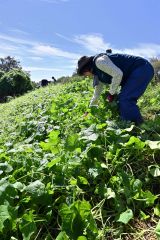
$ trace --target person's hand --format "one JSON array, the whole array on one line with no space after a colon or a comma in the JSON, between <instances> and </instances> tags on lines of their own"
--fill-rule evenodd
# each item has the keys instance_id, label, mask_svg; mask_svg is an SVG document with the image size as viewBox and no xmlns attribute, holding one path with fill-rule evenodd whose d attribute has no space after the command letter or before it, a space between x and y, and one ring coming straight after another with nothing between
<instances>
[{"instance_id":1,"label":"person's hand","mask_svg":"<svg viewBox=\"0 0 160 240\"><path fill-rule=\"evenodd\" d=\"M115 95L111 95L110 92L107 97L107 99L109 102L113 102L115 97Z\"/></svg>"}]
</instances>

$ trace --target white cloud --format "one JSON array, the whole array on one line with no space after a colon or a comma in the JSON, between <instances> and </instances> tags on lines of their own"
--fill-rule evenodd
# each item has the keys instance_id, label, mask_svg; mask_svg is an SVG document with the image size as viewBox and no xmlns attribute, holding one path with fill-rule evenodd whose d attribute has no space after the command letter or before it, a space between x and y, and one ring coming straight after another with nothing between
<instances>
[{"instance_id":1,"label":"white cloud","mask_svg":"<svg viewBox=\"0 0 160 240\"><path fill-rule=\"evenodd\" d=\"M27 71L48 71L46 72L50 71L48 72L52 71L51 72L55 71L58 72L62 70L57 68L52 68L38 67L28 66L24 66L23 69Z\"/></svg>"},{"instance_id":2,"label":"white cloud","mask_svg":"<svg viewBox=\"0 0 160 240\"><path fill-rule=\"evenodd\" d=\"M150 58L160 56L160 44L148 43L138 44L136 47L130 48L119 49L112 46L111 43L106 43L102 35L98 34L89 34L87 35L81 35L75 36L74 41L79 44L83 46L85 49L94 54L97 53L106 51L106 49L111 48L113 51L114 52L130 54L137 55L147 58ZM65 38L64 35L63 38Z\"/></svg>"},{"instance_id":3,"label":"white cloud","mask_svg":"<svg viewBox=\"0 0 160 240\"><path fill-rule=\"evenodd\" d=\"M8 35L0 34L0 39L3 41L8 41L8 42L13 44L14 47L15 45L18 52L18 45L22 45L19 47L19 51L27 51L35 55L31 57L35 57L44 56L49 56L62 57L70 59L78 59L80 56L78 54L62 50L63 49L52 47L54 46L49 45L45 45L42 43L35 41L24 39L13 37Z\"/></svg>"},{"instance_id":4,"label":"white cloud","mask_svg":"<svg viewBox=\"0 0 160 240\"><path fill-rule=\"evenodd\" d=\"M0 46L0 51L3 52L12 52L17 50L17 47L9 44L1 43Z\"/></svg>"},{"instance_id":5,"label":"white cloud","mask_svg":"<svg viewBox=\"0 0 160 240\"><path fill-rule=\"evenodd\" d=\"M156 44L139 44L136 48L128 49L127 48L122 51L125 52L129 54L139 55L144 57L149 58L160 56L160 45Z\"/></svg>"},{"instance_id":6,"label":"white cloud","mask_svg":"<svg viewBox=\"0 0 160 240\"><path fill-rule=\"evenodd\" d=\"M32 56L34 57L30 56L32 57L26 57L29 59L35 61L40 61L44 59L42 57Z\"/></svg>"},{"instance_id":7,"label":"white cloud","mask_svg":"<svg viewBox=\"0 0 160 240\"><path fill-rule=\"evenodd\" d=\"M25 35L29 35L29 33L20 29L14 28L9 29L10 32L13 32L17 34Z\"/></svg>"},{"instance_id":8,"label":"white cloud","mask_svg":"<svg viewBox=\"0 0 160 240\"><path fill-rule=\"evenodd\" d=\"M37 44L39 44L39 42L28 40L23 39L14 37L8 35L2 34L0 34L0 39L3 40L11 42L16 44L20 44L24 45L22 44L26 45L33 46Z\"/></svg>"},{"instance_id":9,"label":"white cloud","mask_svg":"<svg viewBox=\"0 0 160 240\"><path fill-rule=\"evenodd\" d=\"M48 44L41 42L30 40L26 36L22 38L18 37L14 37L8 34L0 34L0 57L6 57L7 55L14 56L18 60L19 60L24 70L31 72L31 76L32 80L36 81L41 78L49 78L53 73L56 78L62 76L71 75L76 67L74 64L81 55L68 51L64 51L63 49L55 47L50 44Z\"/></svg>"},{"instance_id":10,"label":"white cloud","mask_svg":"<svg viewBox=\"0 0 160 240\"><path fill-rule=\"evenodd\" d=\"M88 50L94 53L102 51L104 51L108 48L111 48L111 44L110 43L106 43L103 38L102 35L98 34L89 34L87 35L81 35L75 36L74 41L75 39L75 42L83 46Z\"/></svg>"},{"instance_id":11,"label":"white cloud","mask_svg":"<svg viewBox=\"0 0 160 240\"><path fill-rule=\"evenodd\" d=\"M59 33L55 33L57 36L61 38L70 42L74 42L76 41L72 38L67 37Z\"/></svg>"},{"instance_id":12,"label":"white cloud","mask_svg":"<svg viewBox=\"0 0 160 240\"><path fill-rule=\"evenodd\" d=\"M77 54L71 52L60 50L62 49L57 48L47 45L37 45L32 48L31 52L38 55L46 55L51 56L62 57L72 59L78 59L80 56Z\"/></svg>"}]
</instances>

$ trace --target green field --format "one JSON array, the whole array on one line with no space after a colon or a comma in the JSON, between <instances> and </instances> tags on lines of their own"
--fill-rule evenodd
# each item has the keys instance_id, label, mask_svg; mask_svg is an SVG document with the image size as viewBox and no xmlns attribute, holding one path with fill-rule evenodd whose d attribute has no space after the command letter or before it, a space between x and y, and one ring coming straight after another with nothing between
<instances>
[{"instance_id":1,"label":"green field","mask_svg":"<svg viewBox=\"0 0 160 240\"><path fill-rule=\"evenodd\" d=\"M74 77L69 83L52 85L47 87L38 89L4 104L0 104L0 121L1 125L0 134L0 240L7 240L53 240L116 240L120 239L129 240L154 240L160 238L160 115L160 85L150 85L146 93L138 102L146 121L141 127L137 127L133 124L119 121L116 103L108 103L101 96L99 108L87 109L93 90L90 81ZM84 114L86 111L90 112L85 118Z\"/></svg>"}]
</instances>

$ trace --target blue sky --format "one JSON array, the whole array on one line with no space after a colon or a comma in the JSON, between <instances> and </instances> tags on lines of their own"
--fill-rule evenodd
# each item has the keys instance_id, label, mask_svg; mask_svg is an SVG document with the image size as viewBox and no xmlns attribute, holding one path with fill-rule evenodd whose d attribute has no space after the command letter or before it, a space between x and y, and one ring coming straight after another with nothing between
<instances>
[{"instance_id":1,"label":"blue sky","mask_svg":"<svg viewBox=\"0 0 160 240\"><path fill-rule=\"evenodd\" d=\"M44 78L51 80L52 75L56 78L63 76L71 76L76 68L78 58L84 55L93 55L104 51L108 48L112 48L114 52L120 52L143 56L147 58L156 57L160 57L160 34L159 30L160 18L160 0L0 0L0 57L4 57L9 55L14 57L19 60L23 69L30 71L32 81L39 81Z\"/></svg>"}]
</instances>

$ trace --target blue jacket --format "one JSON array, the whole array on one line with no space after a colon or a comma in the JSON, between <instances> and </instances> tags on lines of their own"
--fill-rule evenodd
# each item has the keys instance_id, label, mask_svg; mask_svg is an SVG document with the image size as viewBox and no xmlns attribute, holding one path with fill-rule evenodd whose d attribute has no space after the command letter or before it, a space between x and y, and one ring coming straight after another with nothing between
<instances>
[{"instance_id":1,"label":"blue jacket","mask_svg":"<svg viewBox=\"0 0 160 240\"><path fill-rule=\"evenodd\" d=\"M142 57L135 56L124 54L116 54L102 53L97 55L93 58L93 74L98 76L99 81L109 84L111 83L112 77L106 73L101 70L97 68L95 62L97 58L103 55L107 55L114 64L119 68L120 68L123 73L123 76L121 84L122 86L124 82L129 76L132 71L141 65L145 64L147 60L142 58Z\"/></svg>"}]
</instances>

